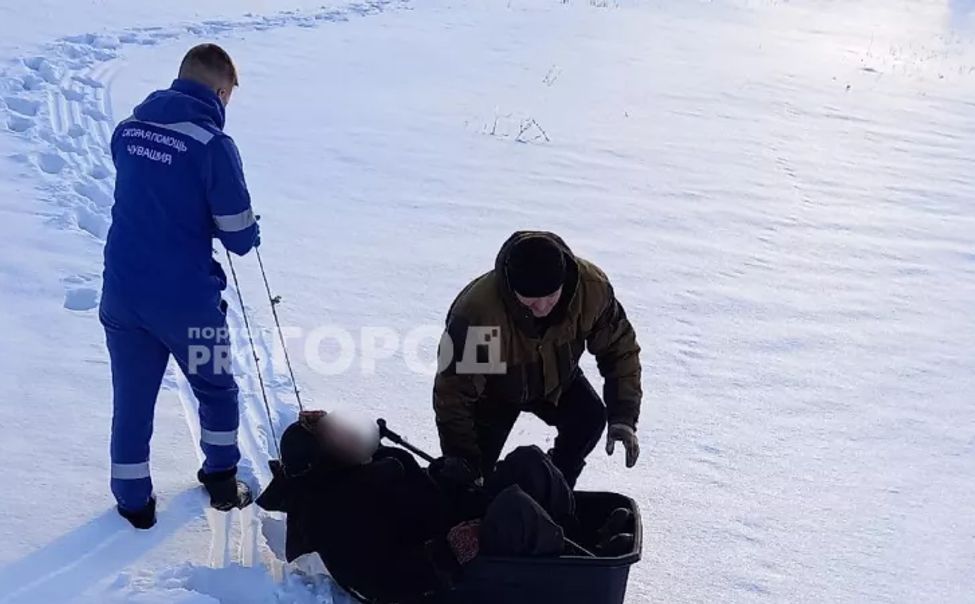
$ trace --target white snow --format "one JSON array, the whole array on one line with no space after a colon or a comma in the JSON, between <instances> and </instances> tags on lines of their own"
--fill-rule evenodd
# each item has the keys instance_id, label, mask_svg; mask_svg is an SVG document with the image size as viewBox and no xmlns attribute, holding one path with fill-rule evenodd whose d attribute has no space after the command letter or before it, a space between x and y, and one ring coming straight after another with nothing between
<instances>
[{"instance_id":1,"label":"white snow","mask_svg":"<svg viewBox=\"0 0 975 604\"><path fill-rule=\"evenodd\" d=\"M262 225L262 254L287 328L297 378L310 405L380 415L425 449L437 448L430 401L431 374L414 368L430 361L435 334L453 297L470 278L490 268L499 244L516 228L549 228L607 271L640 334L646 370L641 462L633 471L596 449L581 487L624 491L641 502L645 529L644 559L631 572L628 602L972 602L975 589L975 205L975 3L968 1L717 0L712 2L485 0L363 3L237 0L152 3L36 0L0 6L0 267L0 352L5 398L0 410L0 602L340 602L327 581L280 571L281 521L261 515L259 536L210 513L196 484L195 400L174 373L159 400L152 459L161 524L138 535L115 516L107 484L110 377L97 313L102 243L109 224L113 175L106 145L113 125L148 93L170 82L183 51L200 40L215 39L232 51L243 73L226 126L240 146ZM268 480L264 462L274 449L246 339L237 337L235 363L241 373L244 467L259 483ZM262 360L281 356L255 259L236 262ZM295 414L291 383L281 362L263 367L278 430ZM552 432L528 417L515 428L512 444L551 441ZM341 362L334 328L347 330L356 348L348 371L321 371ZM243 321L233 293L231 326ZM221 568L226 558L255 563Z\"/></svg>"}]
</instances>

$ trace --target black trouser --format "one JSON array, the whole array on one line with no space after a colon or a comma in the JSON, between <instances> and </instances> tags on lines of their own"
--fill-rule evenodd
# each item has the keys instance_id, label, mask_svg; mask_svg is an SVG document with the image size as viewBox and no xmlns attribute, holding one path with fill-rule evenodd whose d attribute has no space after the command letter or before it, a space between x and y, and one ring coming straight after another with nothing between
<instances>
[{"instance_id":1,"label":"black trouser","mask_svg":"<svg viewBox=\"0 0 975 604\"><path fill-rule=\"evenodd\" d=\"M537 446L524 446L516 449L506 456L486 482L484 492L490 499L480 527L480 551L486 555L532 556L556 556L562 553L564 546L564 528L574 523L575 503L573 492L549 458Z\"/></svg>"},{"instance_id":2,"label":"black trouser","mask_svg":"<svg viewBox=\"0 0 975 604\"><path fill-rule=\"evenodd\" d=\"M480 512L463 520L479 519L479 554L485 556L552 557L564 554L566 542L565 535L576 524L574 494L548 456L536 446L521 446L510 452L487 479L483 488L472 489L479 501ZM467 595L480 592L483 586L478 582L465 585L464 574L455 574L456 583L452 592L440 591L415 600L406 600L400 604L444 604L468 600Z\"/></svg>"},{"instance_id":3,"label":"black trouser","mask_svg":"<svg viewBox=\"0 0 975 604\"><path fill-rule=\"evenodd\" d=\"M552 461L561 472L570 487L574 486L585 464L585 459L597 445L606 425L606 409L600 397L580 370L562 393L556 406L546 402L531 404L525 409L557 429L557 435L552 452ZM482 471L486 476L492 472L513 426L521 412L517 408L477 419L476 424L478 443L482 456Z\"/></svg>"}]
</instances>

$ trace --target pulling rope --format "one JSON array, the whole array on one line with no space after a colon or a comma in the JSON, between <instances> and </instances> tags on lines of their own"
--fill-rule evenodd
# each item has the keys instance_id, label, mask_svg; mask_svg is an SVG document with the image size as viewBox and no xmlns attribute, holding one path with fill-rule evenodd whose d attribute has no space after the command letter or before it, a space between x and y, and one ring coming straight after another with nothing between
<instances>
[{"instance_id":1,"label":"pulling rope","mask_svg":"<svg viewBox=\"0 0 975 604\"><path fill-rule=\"evenodd\" d=\"M277 458L281 457L278 443L278 439L274 425L270 405L260 367L260 363L253 337L234 265L229 251L225 252L237 294L249 342L255 363L255 369L259 382L264 405L266 411L274 448L277 453Z\"/></svg>"},{"instance_id":2,"label":"pulling rope","mask_svg":"<svg viewBox=\"0 0 975 604\"><path fill-rule=\"evenodd\" d=\"M259 248L255 248L255 251L273 316L275 322L287 367L293 387L299 409L299 411L304 411L299 389L295 377L290 358L276 308L281 301L281 296L273 296L268 280L260 252Z\"/></svg>"}]
</instances>

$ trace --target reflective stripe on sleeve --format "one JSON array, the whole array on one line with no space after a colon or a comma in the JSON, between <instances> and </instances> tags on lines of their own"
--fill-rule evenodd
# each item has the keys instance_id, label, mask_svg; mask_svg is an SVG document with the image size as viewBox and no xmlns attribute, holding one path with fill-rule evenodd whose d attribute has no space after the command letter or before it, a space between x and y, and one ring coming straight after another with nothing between
<instances>
[{"instance_id":1,"label":"reflective stripe on sleeve","mask_svg":"<svg viewBox=\"0 0 975 604\"><path fill-rule=\"evenodd\" d=\"M248 209L237 214L229 215L213 215L217 228L221 231L228 233L243 231L256 223L256 219L252 209Z\"/></svg>"}]
</instances>

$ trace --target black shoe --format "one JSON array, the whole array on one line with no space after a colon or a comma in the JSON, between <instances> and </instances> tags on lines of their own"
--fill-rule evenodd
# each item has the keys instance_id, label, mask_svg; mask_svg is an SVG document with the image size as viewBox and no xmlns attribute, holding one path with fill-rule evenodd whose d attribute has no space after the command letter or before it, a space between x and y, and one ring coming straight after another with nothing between
<instances>
[{"instance_id":1,"label":"black shoe","mask_svg":"<svg viewBox=\"0 0 975 604\"><path fill-rule=\"evenodd\" d=\"M212 508L225 512L235 508L244 508L252 503L253 496L249 487L244 483L236 479L236 468L227 471L210 474L204 474L201 469L198 473L198 479L204 486L210 496Z\"/></svg>"},{"instance_id":2,"label":"black shoe","mask_svg":"<svg viewBox=\"0 0 975 604\"><path fill-rule=\"evenodd\" d=\"M614 535L604 542L601 542L596 551L597 555L604 557L615 557L624 555L632 552L635 544L635 536L631 533L619 533Z\"/></svg>"},{"instance_id":3,"label":"black shoe","mask_svg":"<svg viewBox=\"0 0 975 604\"><path fill-rule=\"evenodd\" d=\"M597 530L597 539L596 552L598 556L611 557L623 555L632 551L635 539L632 532L632 524L634 517L632 511L626 508L621 507L613 510L602 527Z\"/></svg>"},{"instance_id":4,"label":"black shoe","mask_svg":"<svg viewBox=\"0 0 975 604\"><path fill-rule=\"evenodd\" d=\"M117 508L118 513L137 529L147 530L153 527L156 523L156 500L155 496L151 496L148 502L142 509L133 511L126 510L119 506Z\"/></svg>"},{"instance_id":5,"label":"black shoe","mask_svg":"<svg viewBox=\"0 0 975 604\"><path fill-rule=\"evenodd\" d=\"M612 511L606 521L597 532L600 542L605 541L615 535L627 530L633 518L633 514L631 510L620 506Z\"/></svg>"}]
</instances>

